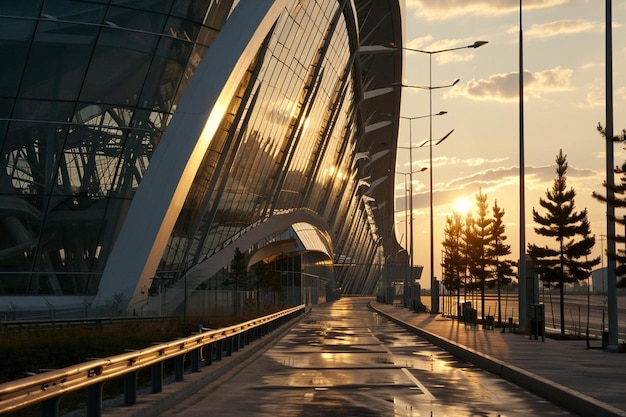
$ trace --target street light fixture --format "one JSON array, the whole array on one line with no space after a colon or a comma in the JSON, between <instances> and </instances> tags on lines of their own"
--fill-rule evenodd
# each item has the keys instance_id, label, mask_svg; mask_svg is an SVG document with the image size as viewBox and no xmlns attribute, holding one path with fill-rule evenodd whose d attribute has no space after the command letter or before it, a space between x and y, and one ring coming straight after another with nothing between
<instances>
[{"instance_id":1,"label":"street light fixture","mask_svg":"<svg viewBox=\"0 0 626 417\"><path fill-rule=\"evenodd\" d=\"M439 144L448 138L454 131L454 129L453 129L441 138L437 139L437 141L432 145L432 139L428 139L416 147L419 148L420 148L428 144L431 144L430 146L437 146Z\"/></svg>"},{"instance_id":2,"label":"street light fixture","mask_svg":"<svg viewBox=\"0 0 626 417\"><path fill-rule=\"evenodd\" d=\"M430 257L431 313L439 313L439 304L438 289L434 274L434 230L433 207L433 184L432 177L433 173L432 166L432 116L430 119L429 136L431 145L430 148L430 206ZM478 48L487 44L489 41L476 41L472 44L464 46L430 51L404 47L393 44L385 45L390 48L428 54L429 56L429 83L428 87L424 86L419 86L407 85L400 83L396 85L403 87L425 89L429 90L429 113L432 113L432 90L443 88L452 87L458 83L459 79L448 85L432 86L432 55L440 53L470 48ZM446 138L444 137L439 143Z\"/></svg>"},{"instance_id":3,"label":"street light fixture","mask_svg":"<svg viewBox=\"0 0 626 417\"><path fill-rule=\"evenodd\" d=\"M409 166L409 173L411 186L410 207L410 211L411 215L410 220L410 241L409 252L411 276L412 281L414 281L412 276L413 274L414 253L413 249L414 247L413 228L413 192L412 188L413 180L412 176L413 172L413 160L412 153L413 149L412 132L412 122L417 119L428 118L431 120L433 116L441 116L447 114L447 111L440 111L437 113L433 114L431 108L430 114L421 116L410 117L400 116L400 119L404 119L409 121L409 157L410 161ZM399 149L405 149L407 148L398 146ZM429 168L432 170L432 160ZM427 168L423 168L419 171L422 172ZM432 188L432 178L431 180L431 190ZM399 86L404 86L400 84Z\"/></svg>"}]
</instances>

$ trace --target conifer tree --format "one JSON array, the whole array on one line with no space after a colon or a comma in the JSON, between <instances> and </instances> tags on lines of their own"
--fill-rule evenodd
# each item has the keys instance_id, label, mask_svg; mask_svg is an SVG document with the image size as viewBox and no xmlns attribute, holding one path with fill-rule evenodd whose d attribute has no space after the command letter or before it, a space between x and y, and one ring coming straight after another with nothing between
<instances>
[{"instance_id":1,"label":"conifer tree","mask_svg":"<svg viewBox=\"0 0 626 417\"><path fill-rule=\"evenodd\" d=\"M501 301L501 286L510 284L515 273L513 270L513 261L504 259L503 258L511 254L511 245L505 243L507 237L505 234L505 226L503 219L505 211L499 207L496 200L493 207L493 221L491 229L491 246L488 250L488 256L492 259L496 282L497 290L497 306L498 322L502 322Z\"/></svg>"},{"instance_id":2,"label":"conifer tree","mask_svg":"<svg viewBox=\"0 0 626 417\"><path fill-rule=\"evenodd\" d=\"M564 293L564 287L566 283L573 283L587 278L591 272L591 268L600 262L599 257L588 261L587 258L595 244L595 236L590 235L590 230L586 209L576 212L574 199L576 194L574 188L566 189L566 174L568 166L565 155L560 151L556 158L557 166L556 170L557 176L551 190L546 190L546 199L540 198L539 204L548 212L543 216L533 207L533 220L541 226L534 229L538 235L555 239L557 247L539 246L532 244L528 244L528 253L535 265L535 271L543 277L544 286L558 288L560 292L560 320L561 334L565 334Z\"/></svg>"},{"instance_id":3,"label":"conifer tree","mask_svg":"<svg viewBox=\"0 0 626 417\"><path fill-rule=\"evenodd\" d=\"M465 218L465 222L462 235L463 243L463 250L464 268L463 275L464 297L467 301L467 288L474 292L475 288L470 272L472 266L472 252L474 244L473 233L474 220L472 214L468 212Z\"/></svg>"},{"instance_id":4,"label":"conifer tree","mask_svg":"<svg viewBox=\"0 0 626 417\"><path fill-rule=\"evenodd\" d=\"M247 262L245 254L241 252L237 246L234 253L232 261L231 259L230 277L235 287L235 290L246 290L248 285Z\"/></svg>"},{"instance_id":5,"label":"conifer tree","mask_svg":"<svg viewBox=\"0 0 626 417\"><path fill-rule=\"evenodd\" d=\"M470 253L471 261L470 272L478 280L477 285L480 290L481 298L481 308L482 318L485 319L485 288L489 277L491 273L489 269L490 261L488 254L488 249L491 242L491 229L492 219L488 217L487 195L482 193L482 188L476 196L477 211L477 215L474 221L472 233L473 245L472 243Z\"/></svg>"},{"instance_id":6,"label":"conifer tree","mask_svg":"<svg viewBox=\"0 0 626 417\"><path fill-rule=\"evenodd\" d=\"M599 193L593 192L592 196L599 201L610 205L615 208L626 208L626 162L624 162L621 167L615 167L614 173L620 175L620 184L614 184L611 189L613 196L607 201L606 196ZM607 253L608 256L616 261L615 275L620 279L616 282L618 287L626 287L626 251L619 249L616 244L617 253ZM626 224L626 217L607 216L607 220L621 225L623 231ZM608 236L608 239L613 240L617 243L623 244L626 243L626 236L617 234L614 236ZM626 143L626 130L622 130L621 134L612 139L613 142ZM596 128L606 141L606 130L599 124ZM607 188L606 182L602 185Z\"/></svg>"},{"instance_id":7,"label":"conifer tree","mask_svg":"<svg viewBox=\"0 0 626 417\"><path fill-rule=\"evenodd\" d=\"M465 263L463 253L463 223L461 214L455 211L452 215L446 218L446 224L444 230L444 240L442 244L444 251L444 259L443 263L444 269L443 281L444 287L450 291L456 291L457 295L457 306L460 301L461 278L464 274L465 270Z\"/></svg>"}]
</instances>

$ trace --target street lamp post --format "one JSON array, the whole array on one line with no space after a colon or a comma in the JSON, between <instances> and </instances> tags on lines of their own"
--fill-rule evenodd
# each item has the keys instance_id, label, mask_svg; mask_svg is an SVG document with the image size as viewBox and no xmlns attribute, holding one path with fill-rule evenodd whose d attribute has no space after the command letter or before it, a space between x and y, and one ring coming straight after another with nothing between
<instances>
[{"instance_id":1,"label":"street lamp post","mask_svg":"<svg viewBox=\"0 0 626 417\"><path fill-rule=\"evenodd\" d=\"M404 307L409 307L409 303L406 288L409 287L408 283L411 282L410 289L411 287L411 297L414 298L413 290L414 286L413 263L413 244L412 240L413 218L413 208L412 204L413 196L413 185L411 180L413 171L412 170L408 172L395 172L404 176L405 186L404 193L405 191L405 214L405 224L406 248L407 252L409 255L409 260L407 263L407 273L404 282L404 288L403 303ZM422 172L428 169L426 167L422 167L418 172ZM407 175L409 179L407 182Z\"/></svg>"},{"instance_id":2,"label":"street lamp post","mask_svg":"<svg viewBox=\"0 0 626 417\"><path fill-rule=\"evenodd\" d=\"M432 116L441 116L448 113L445 111L441 111L433 115L431 110L430 114L421 116L410 117L400 116L400 118L409 121L409 160L410 158L409 167L410 197L409 205L410 217L410 227L409 236L410 242L409 246L410 272L411 285L412 291L414 286L413 268L414 264L414 239L413 235L414 231L413 224L413 163L412 150L413 152L412 127L412 122L417 119L428 118L432 120ZM399 149L407 149L407 147L398 146ZM426 171L425 167L419 170L421 172ZM432 160L429 168L432 170ZM431 190L432 188L432 174L431 176Z\"/></svg>"},{"instance_id":3,"label":"street lamp post","mask_svg":"<svg viewBox=\"0 0 626 417\"><path fill-rule=\"evenodd\" d=\"M431 116L429 129L430 147L430 204L430 267L431 303L431 313L439 313L439 307L438 286L434 274L434 228L433 205L433 182L432 177L433 173L432 166L432 118ZM432 55L452 51L470 48L477 48L489 43L486 41L477 41L472 44L460 47L442 49L432 51L401 47L392 44L387 46L392 48L415 52L429 54L429 83L428 87L399 84L399 86L423 89L429 90L429 113L432 113L432 90L437 89L451 87L458 83L459 79L449 85L436 86L432 87ZM438 143L445 139L449 134L441 140Z\"/></svg>"}]
</instances>

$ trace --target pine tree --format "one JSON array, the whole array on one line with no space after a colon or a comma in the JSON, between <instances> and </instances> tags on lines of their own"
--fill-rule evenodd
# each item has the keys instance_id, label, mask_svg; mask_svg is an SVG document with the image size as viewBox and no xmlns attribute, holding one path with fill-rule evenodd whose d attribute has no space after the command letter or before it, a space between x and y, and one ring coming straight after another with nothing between
<instances>
[{"instance_id":1,"label":"pine tree","mask_svg":"<svg viewBox=\"0 0 626 417\"><path fill-rule=\"evenodd\" d=\"M564 293L564 287L566 283L573 283L587 278L591 272L591 268L600 262L599 257L589 261L587 258L595 244L595 236L590 235L589 223L587 219L587 209L576 213L574 199L576 194L573 188L566 190L566 174L568 166L565 155L560 151L556 158L557 166L556 170L557 176L551 190L546 190L546 199L540 198L539 203L547 212L544 217L533 207L533 220L541 226L534 229L537 234L543 236L556 239L557 248L542 247L532 244L528 244L528 253L535 265L536 272L542 275L545 286L558 288L560 292L560 320L561 334L565 334Z\"/></svg>"},{"instance_id":2,"label":"pine tree","mask_svg":"<svg viewBox=\"0 0 626 417\"><path fill-rule=\"evenodd\" d=\"M464 298L467 299L467 290L475 291L475 288L469 271L472 269L472 260L473 258L471 254L473 249L474 243L473 230L474 220L472 214L468 212L466 215L462 236L463 244L463 249L464 269L463 274Z\"/></svg>"},{"instance_id":3,"label":"pine tree","mask_svg":"<svg viewBox=\"0 0 626 417\"><path fill-rule=\"evenodd\" d=\"M499 207L496 200L493 207L493 221L491 229L491 246L488 250L487 255L492 259L496 282L497 290L497 294L498 322L502 322L501 301L501 285L507 285L512 282L512 277L516 275L513 269L513 261L501 259L511 254L511 245L506 244L505 226L503 220L504 210Z\"/></svg>"},{"instance_id":4,"label":"pine tree","mask_svg":"<svg viewBox=\"0 0 626 417\"><path fill-rule=\"evenodd\" d=\"M247 269L247 263L245 254L241 252L238 246L235 250L231 264L230 273L230 277L235 286L235 290L246 290L248 285L247 278L248 278Z\"/></svg>"},{"instance_id":5,"label":"pine tree","mask_svg":"<svg viewBox=\"0 0 626 417\"><path fill-rule=\"evenodd\" d=\"M482 318L485 319L485 288L487 284L487 280L491 273L489 269L490 261L487 251L491 243L491 229L492 219L488 217L487 195L480 190L476 197L477 211L477 215L473 225L473 242L470 253L471 261L470 272L477 278L481 296L481 310Z\"/></svg>"},{"instance_id":6,"label":"pine tree","mask_svg":"<svg viewBox=\"0 0 626 417\"><path fill-rule=\"evenodd\" d=\"M461 278L464 274L465 268L465 263L463 253L463 241L462 237L463 231L462 215L457 212L453 212L452 216L446 217L446 225L444 229L444 240L442 244L444 251L444 262L443 260L444 273L442 281L445 288L451 291L456 291L457 295L457 305L460 301Z\"/></svg>"},{"instance_id":7,"label":"pine tree","mask_svg":"<svg viewBox=\"0 0 626 417\"><path fill-rule=\"evenodd\" d=\"M626 162L624 162L621 167L615 167L614 173L620 175L620 183L612 185L611 189L613 196L607 201L607 197L593 191L592 196L600 202L606 203L615 208L626 208ZM626 287L626 251L619 249L616 244L617 253L607 253L607 256L616 261L615 273L619 280L616 285L619 287ZM626 226L626 217L607 216L607 221L612 221L622 226ZM621 134L613 138L612 142L626 143L626 130L622 130ZM613 240L617 243L623 244L626 243L626 235L618 235L608 237L608 239ZM599 124L596 128L606 141L606 130ZM602 185L606 188L607 186L606 182Z\"/></svg>"}]
</instances>

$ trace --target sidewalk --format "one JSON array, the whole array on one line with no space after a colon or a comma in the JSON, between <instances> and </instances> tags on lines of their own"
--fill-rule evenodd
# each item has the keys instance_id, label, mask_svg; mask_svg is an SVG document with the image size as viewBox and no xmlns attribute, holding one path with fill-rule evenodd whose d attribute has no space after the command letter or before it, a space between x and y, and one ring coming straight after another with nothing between
<instances>
[{"instance_id":1,"label":"sidewalk","mask_svg":"<svg viewBox=\"0 0 626 417\"><path fill-rule=\"evenodd\" d=\"M443 348L459 358L474 364L543 397L552 402L583 416L626 416L626 354L613 353L598 349L586 349L586 340L531 340L527 334L502 333L501 329L486 330L480 325L476 328L446 317L424 313L416 313L408 309L371 301L371 307L404 327L415 331L418 335Z\"/></svg>"}]
</instances>

